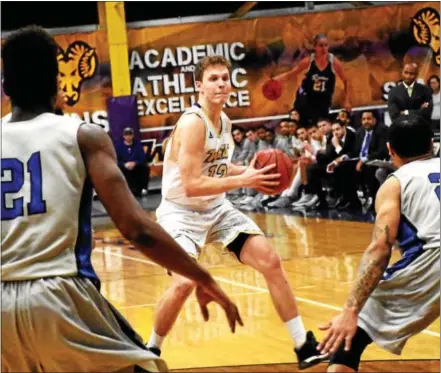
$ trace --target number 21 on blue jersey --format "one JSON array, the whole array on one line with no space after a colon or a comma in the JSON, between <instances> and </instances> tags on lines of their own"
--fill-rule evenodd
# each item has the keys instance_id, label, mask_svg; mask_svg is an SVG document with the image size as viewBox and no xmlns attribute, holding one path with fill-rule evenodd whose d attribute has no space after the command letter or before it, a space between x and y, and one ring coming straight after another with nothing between
<instances>
[{"instance_id":1,"label":"number 21 on blue jersey","mask_svg":"<svg viewBox=\"0 0 441 373\"><path fill-rule=\"evenodd\" d=\"M46 202L43 198L42 184L43 186L41 158L40 152L34 152L31 156L25 166L20 160L16 158L9 158L1 159L1 211L2 213L1 220L12 220L18 217L25 215L24 208L24 197L19 197L12 199L12 206L6 206L6 195L17 193L22 189L25 179L25 168L26 166L26 172L30 174L30 202L26 204L27 214L32 215L42 214L46 212Z\"/></svg>"}]
</instances>

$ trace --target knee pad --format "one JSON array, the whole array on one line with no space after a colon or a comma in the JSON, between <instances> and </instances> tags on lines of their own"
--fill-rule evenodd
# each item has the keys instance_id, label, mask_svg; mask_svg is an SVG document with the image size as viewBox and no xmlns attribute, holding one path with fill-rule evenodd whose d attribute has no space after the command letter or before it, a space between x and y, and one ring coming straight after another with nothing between
<instances>
[{"instance_id":1,"label":"knee pad","mask_svg":"<svg viewBox=\"0 0 441 373\"><path fill-rule=\"evenodd\" d=\"M329 366L337 364L346 366L358 372L361 355L365 349L372 341L365 331L358 326L355 336L352 340L351 348L348 352L344 350L345 342L343 341L336 352L332 355L329 362Z\"/></svg>"}]
</instances>

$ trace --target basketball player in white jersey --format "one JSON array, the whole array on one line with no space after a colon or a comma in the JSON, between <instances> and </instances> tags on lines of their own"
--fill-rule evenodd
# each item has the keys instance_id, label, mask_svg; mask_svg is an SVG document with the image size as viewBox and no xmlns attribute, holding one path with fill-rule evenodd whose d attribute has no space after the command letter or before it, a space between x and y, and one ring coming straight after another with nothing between
<instances>
[{"instance_id":1,"label":"basketball player in white jersey","mask_svg":"<svg viewBox=\"0 0 441 373\"><path fill-rule=\"evenodd\" d=\"M222 109L228 98L231 90L230 73L231 63L222 56L211 56L203 58L196 66L195 73L196 86L199 90L199 101L182 115L166 145L165 150L162 189L162 200L157 212L158 223L196 260L206 244L214 242L220 243L234 253L241 262L257 270L264 276L275 307L281 319L285 323L294 343L301 369L311 366L321 361L323 357L316 350L317 343L311 331L306 333L301 318L298 313L296 302L281 263L281 259L254 221L234 208L225 197L226 192L242 187L253 188L265 193L272 193L272 189L279 184L280 174L265 175L274 165L268 166L258 171L254 167L255 159L249 167L233 165L230 161L233 153L234 142L231 133L231 122ZM195 287L194 282L174 273L173 282L158 304L154 326L148 346L155 353L160 354L162 342L173 326L183 305Z\"/></svg>"},{"instance_id":2,"label":"basketball player in white jersey","mask_svg":"<svg viewBox=\"0 0 441 373\"><path fill-rule=\"evenodd\" d=\"M55 99L58 87L57 45L52 37L41 28L33 26L19 30L8 37L2 49L4 79L3 87L12 104L12 114L2 122L1 195L1 276L2 305L1 315L2 350L1 354L2 372L117 372L167 371L167 364L147 349L139 336L99 292L100 282L92 266L91 257L92 246L91 223L92 184L120 232L153 261L198 283L197 296L205 315L207 301L214 300L224 308L233 333L237 322L242 323L236 307L221 290L207 271L202 268L156 223L150 220L132 195L117 165L114 148L107 134L100 127L54 114Z\"/></svg>"},{"instance_id":3,"label":"basketball player in white jersey","mask_svg":"<svg viewBox=\"0 0 441 373\"><path fill-rule=\"evenodd\" d=\"M408 339L423 330L436 320L440 313L440 159L433 157L432 133L430 127L420 116L401 116L394 121L389 130L388 149L394 164L398 169L386 180L377 193L376 204L377 215L371 244L364 253L357 278L342 313L320 329L329 330L318 348L323 352L332 352L328 371L337 372L352 372L358 370L361 355L367 345L373 341L379 346L394 354L400 355ZM396 241L403 257L388 268L393 246Z\"/></svg>"}]
</instances>

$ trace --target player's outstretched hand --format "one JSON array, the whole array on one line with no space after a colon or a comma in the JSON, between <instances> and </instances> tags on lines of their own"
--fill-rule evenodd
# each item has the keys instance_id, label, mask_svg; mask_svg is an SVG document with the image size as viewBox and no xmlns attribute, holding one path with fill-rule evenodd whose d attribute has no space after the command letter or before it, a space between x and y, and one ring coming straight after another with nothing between
<instances>
[{"instance_id":1,"label":"player's outstretched hand","mask_svg":"<svg viewBox=\"0 0 441 373\"><path fill-rule=\"evenodd\" d=\"M270 195L275 187L279 186L281 173L276 173L266 174L277 166L275 163L264 167L260 169L255 169L256 157L254 157L245 171L240 176L243 180L243 186L259 190L259 191Z\"/></svg>"},{"instance_id":2,"label":"player's outstretched hand","mask_svg":"<svg viewBox=\"0 0 441 373\"><path fill-rule=\"evenodd\" d=\"M316 348L323 354L336 352L342 342L345 342L345 351L350 351L352 339L357 331L357 313L346 309L344 311L335 317L327 324L318 326L320 330L328 330L327 334Z\"/></svg>"},{"instance_id":3,"label":"player's outstretched hand","mask_svg":"<svg viewBox=\"0 0 441 373\"><path fill-rule=\"evenodd\" d=\"M204 320L207 321L209 320L209 314L207 306L209 303L213 301L219 304L224 310L226 314L231 331L235 334L236 324L237 323L243 326L243 322L240 315L239 311L237 307L229 298L215 281L214 281L208 285L203 287L200 285L197 286L196 291L196 297L200 307Z\"/></svg>"}]
</instances>

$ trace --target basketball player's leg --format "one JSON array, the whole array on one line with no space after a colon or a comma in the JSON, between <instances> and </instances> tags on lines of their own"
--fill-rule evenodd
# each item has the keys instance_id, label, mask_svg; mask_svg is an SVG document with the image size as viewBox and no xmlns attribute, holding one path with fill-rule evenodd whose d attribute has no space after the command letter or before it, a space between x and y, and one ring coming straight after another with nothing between
<instances>
[{"instance_id":1,"label":"basketball player's leg","mask_svg":"<svg viewBox=\"0 0 441 373\"><path fill-rule=\"evenodd\" d=\"M275 307L282 321L286 322L298 316L298 310L293 293L287 279L286 274L282 266L280 257L271 245L266 237L261 235L249 235L242 248L240 255L241 262L252 267L263 275L265 279Z\"/></svg>"},{"instance_id":2,"label":"basketball player's leg","mask_svg":"<svg viewBox=\"0 0 441 373\"><path fill-rule=\"evenodd\" d=\"M280 257L275 251L265 236L240 233L234 241L230 243L227 247L239 257L241 262L254 268L264 276L274 305L281 319L284 323L293 341L299 364L299 369L304 369L319 363L325 359L328 355L321 355L316 348L318 344L312 332L306 332L301 318L299 314L295 298L287 279L286 274L282 266Z\"/></svg>"},{"instance_id":3,"label":"basketball player's leg","mask_svg":"<svg viewBox=\"0 0 441 373\"><path fill-rule=\"evenodd\" d=\"M255 222L241 212L237 210L228 202L219 209L218 219L212 229L208 238L208 242L220 242L237 256L240 261L262 273L265 279L275 307L281 319L285 324L294 343L299 362L299 368L303 369L318 363L324 359L316 349L317 343L312 333L306 333L301 319L299 315L294 295L288 281L279 256Z\"/></svg>"},{"instance_id":4,"label":"basketball player's leg","mask_svg":"<svg viewBox=\"0 0 441 373\"><path fill-rule=\"evenodd\" d=\"M439 318L440 313L439 272L439 263L440 255L439 250L433 250L429 249L420 254L413 261L409 261L410 255L404 257L387 269L386 273L394 275L381 281L368 299L358 317L358 327L349 351L344 351L344 342L330 358L328 372L351 372L358 371L360 359L365 348L373 341L380 347L396 355L400 355L408 339L425 329ZM422 293L426 294L423 298L419 295Z\"/></svg>"},{"instance_id":5,"label":"basketball player's leg","mask_svg":"<svg viewBox=\"0 0 441 373\"><path fill-rule=\"evenodd\" d=\"M352 339L351 348L349 351L345 351L345 342L342 342L338 349L330 358L327 372L358 372L361 357L365 349L373 341L369 336L362 328L358 327L356 333Z\"/></svg>"},{"instance_id":6,"label":"basketball player's leg","mask_svg":"<svg viewBox=\"0 0 441 373\"><path fill-rule=\"evenodd\" d=\"M171 285L164 294L157 305L154 326L154 333L156 333L157 337L154 336L149 340L148 347L154 347L161 348L163 340L168 334L174 325L179 314L186 301L195 288L195 283L182 276L176 274L172 274L173 281Z\"/></svg>"},{"instance_id":7,"label":"basketball player's leg","mask_svg":"<svg viewBox=\"0 0 441 373\"><path fill-rule=\"evenodd\" d=\"M220 242L237 256L240 261L262 273L266 281L277 311L281 319L285 322L298 315L297 306L294 297L282 266L280 257L271 245L260 228L254 221L244 214L236 209L228 202L219 208L217 219L211 230L210 235L207 239L207 242Z\"/></svg>"},{"instance_id":8,"label":"basketball player's leg","mask_svg":"<svg viewBox=\"0 0 441 373\"><path fill-rule=\"evenodd\" d=\"M154 323L152 333L146 346L159 355L165 338L168 335L176 321L180 312L186 301L193 291L195 287L195 283L188 279L177 274L172 274L172 284L166 291L158 303L156 310ZM193 256L196 260L198 256L198 249L196 245L191 239L186 236L181 235L174 238L189 255Z\"/></svg>"}]
</instances>

